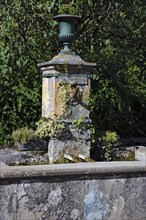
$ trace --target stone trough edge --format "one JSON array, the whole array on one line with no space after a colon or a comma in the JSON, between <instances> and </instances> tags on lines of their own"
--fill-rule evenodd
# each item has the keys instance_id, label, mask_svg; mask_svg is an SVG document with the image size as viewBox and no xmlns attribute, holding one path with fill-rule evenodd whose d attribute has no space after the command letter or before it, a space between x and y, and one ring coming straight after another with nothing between
<instances>
[{"instance_id":1,"label":"stone trough edge","mask_svg":"<svg viewBox=\"0 0 146 220\"><path fill-rule=\"evenodd\" d=\"M107 175L119 173L119 174L141 172L146 172L146 161L144 160L142 161L128 161L102 162L96 162L78 163L60 164L40 165L19 166L6 166L2 163L0 163L0 179L11 178L18 178L47 177L60 176L81 175L94 175L107 174Z\"/></svg>"}]
</instances>

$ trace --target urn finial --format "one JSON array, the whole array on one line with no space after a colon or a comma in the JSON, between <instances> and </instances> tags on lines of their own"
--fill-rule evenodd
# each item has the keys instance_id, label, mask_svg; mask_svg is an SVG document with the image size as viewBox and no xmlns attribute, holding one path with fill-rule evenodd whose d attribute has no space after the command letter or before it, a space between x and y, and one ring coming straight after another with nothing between
<instances>
[{"instance_id":1,"label":"urn finial","mask_svg":"<svg viewBox=\"0 0 146 220\"><path fill-rule=\"evenodd\" d=\"M59 39L62 43L63 41L64 49L60 51L60 54L74 54L69 47L70 43L72 43L75 39L75 24L80 18L79 16L67 14L61 14L63 15L58 15L54 17L54 20L58 21L59 25Z\"/></svg>"}]
</instances>

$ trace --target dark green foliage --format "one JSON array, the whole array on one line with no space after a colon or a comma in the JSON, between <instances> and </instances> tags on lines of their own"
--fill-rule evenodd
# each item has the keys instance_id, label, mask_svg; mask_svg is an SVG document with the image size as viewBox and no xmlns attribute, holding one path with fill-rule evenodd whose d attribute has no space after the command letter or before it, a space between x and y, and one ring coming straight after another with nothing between
<instances>
[{"instance_id":1,"label":"dark green foliage","mask_svg":"<svg viewBox=\"0 0 146 220\"><path fill-rule=\"evenodd\" d=\"M62 11L73 12L81 16L81 21L78 26L77 31L78 39L72 47L84 60L97 62L97 68L93 73L94 80L92 84L92 95L90 100L92 115L99 130L113 130L117 131L119 135L132 135L137 136L146 134L146 63L145 59L146 55L146 40L145 42L146 30L145 24L146 16L146 6L145 1L139 0L120 1L98 0L100 1L90 0L78 0L70 1L60 0L46 1L42 0L36 1L32 0L28 1L15 0L11 1L2 1L3 6L0 10L1 25L0 44L0 142L1 145L9 145L10 137L12 131L18 128L28 126L33 128L36 121L40 118L41 112L41 74L37 67L37 63L49 60L60 50L61 46L57 38L57 24L53 20L53 16Z\"/></svg>"},{"instance_id":2,"label":"dark green foliage","mask_svg":"<svg viewBox=\"0 0 146 220\"><path fill-rule=\"evenodd\" d=\"M0 72L1 76L0 85L0 144L4 146L9 146L10 136L13 130L26 126L33 127L36 121L40 118L41 102L41 74L37 67L37 62L50 59L52 56L54 51L52 41L55 38L54 21L52 21L52 14L48 12L49 1L46 5L46 1L37 2L33 1L29 1L25 2L17 0L12 1L4 1L3 6L1 9L1 19L0 52Z\"/></svg>"},{"instance_id":3,"label":"dark green foliage","mask_svg":"<svg viewBox=\"0 0 146 220\"><path fill-rule=\"evenodd\" d=\"M117 131L119 135L128 135L133 136L146 135L146 62L145 57L146 53L145 44L146 28L145 24L146 16L146 5L142 1L136 0L134 1L109 1L91 1L93 10L84 9L84 19L86 21L82 24L82 30L85 26L85 32L81 32L82 36L80 39L80 51L84 59L91 60L97 62L97 69L94 73L94 80L92 84L92 91L91 104L94 122L98 130L113 130ZM82 45L84 45L84 50L82 50Z\"/></svg>"}]
</instances>

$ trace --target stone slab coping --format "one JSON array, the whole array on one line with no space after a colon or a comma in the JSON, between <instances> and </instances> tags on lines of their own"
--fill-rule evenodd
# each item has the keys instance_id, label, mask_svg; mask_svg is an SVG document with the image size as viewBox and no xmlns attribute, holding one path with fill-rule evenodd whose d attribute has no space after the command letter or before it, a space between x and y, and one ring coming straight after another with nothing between
<instances>
[{"instance_id":1,"label":"stone slab coping","mask_svg":"<svg viewBox=\"0 0 146 220\"><path fill-rule=\"evenodd\" d=\"M59 54L55 56L54 55L53 59L47 62L39 63L37 66L41 68L42 68L54 65L62 65L66 64L74 66L75 65L79 65L92 67L96 67L96 63L84 62L86 61L82 60L80 56L76 55L69 55L63 54Z\"/></svg>"},{"instance_id":2,"label":"stone slab coping","mask_svg":"<svg viewBox=\"0 0 146 220\"><path fill-rule=\"evenodd\" d=\"M105 177L109 175L115 174L134 173L138 173L145 172L146 174L146 160L142 160L144 161L128 161L102 162L91 162L79 163L59 164L41 165L19 166L5 166L4 164L0 164L0 179L23 178L44 177L66 176L72 176L72 175L76 176L81 175L81 176L92 175L96 175L98 178L98 175L104 174Z\"/></svg>"}]
</instances>

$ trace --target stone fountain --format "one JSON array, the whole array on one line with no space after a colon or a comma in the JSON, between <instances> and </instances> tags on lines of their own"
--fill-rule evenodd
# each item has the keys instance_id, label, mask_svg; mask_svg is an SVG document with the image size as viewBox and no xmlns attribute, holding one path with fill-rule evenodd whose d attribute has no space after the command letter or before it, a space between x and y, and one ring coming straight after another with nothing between
<instances>
[{"instance_id":1,"label":"stone fountain","mask_svg":"<svg viewBox=\"0 0 146 220\"><path fill-rule=\"evenodd\" d=\"M90 82L92 69L96 66L96 63L90 63L83 60L77 55L69 48L69 44L75 39L75 24L80 17L73 15L58 15L53 18L59 22L59 38L64 45L64 49L59 52L59 54L54 57L50 61L38 64L38 65L42 72L42 117L47 117L51 118L55 116L59 116L66 108L66 112L69 112L62 120L65 125L65 129L62 133L61 138L52 138L49 140L48 149L49 162L53 162L59 158L60 156L68 151L73 151L77 154L82 154L89 158L90 154L91 138L90 129L90 125L91 121L90 116L90 111L87 106L88 100L90 93ZM69 93L68 88L70 89L70 99L66 101L68 102L64 104L61 100L63 97L60 98L62 90L62 85L66 89L66 93Z\"/></svg>"}]
</instances>

